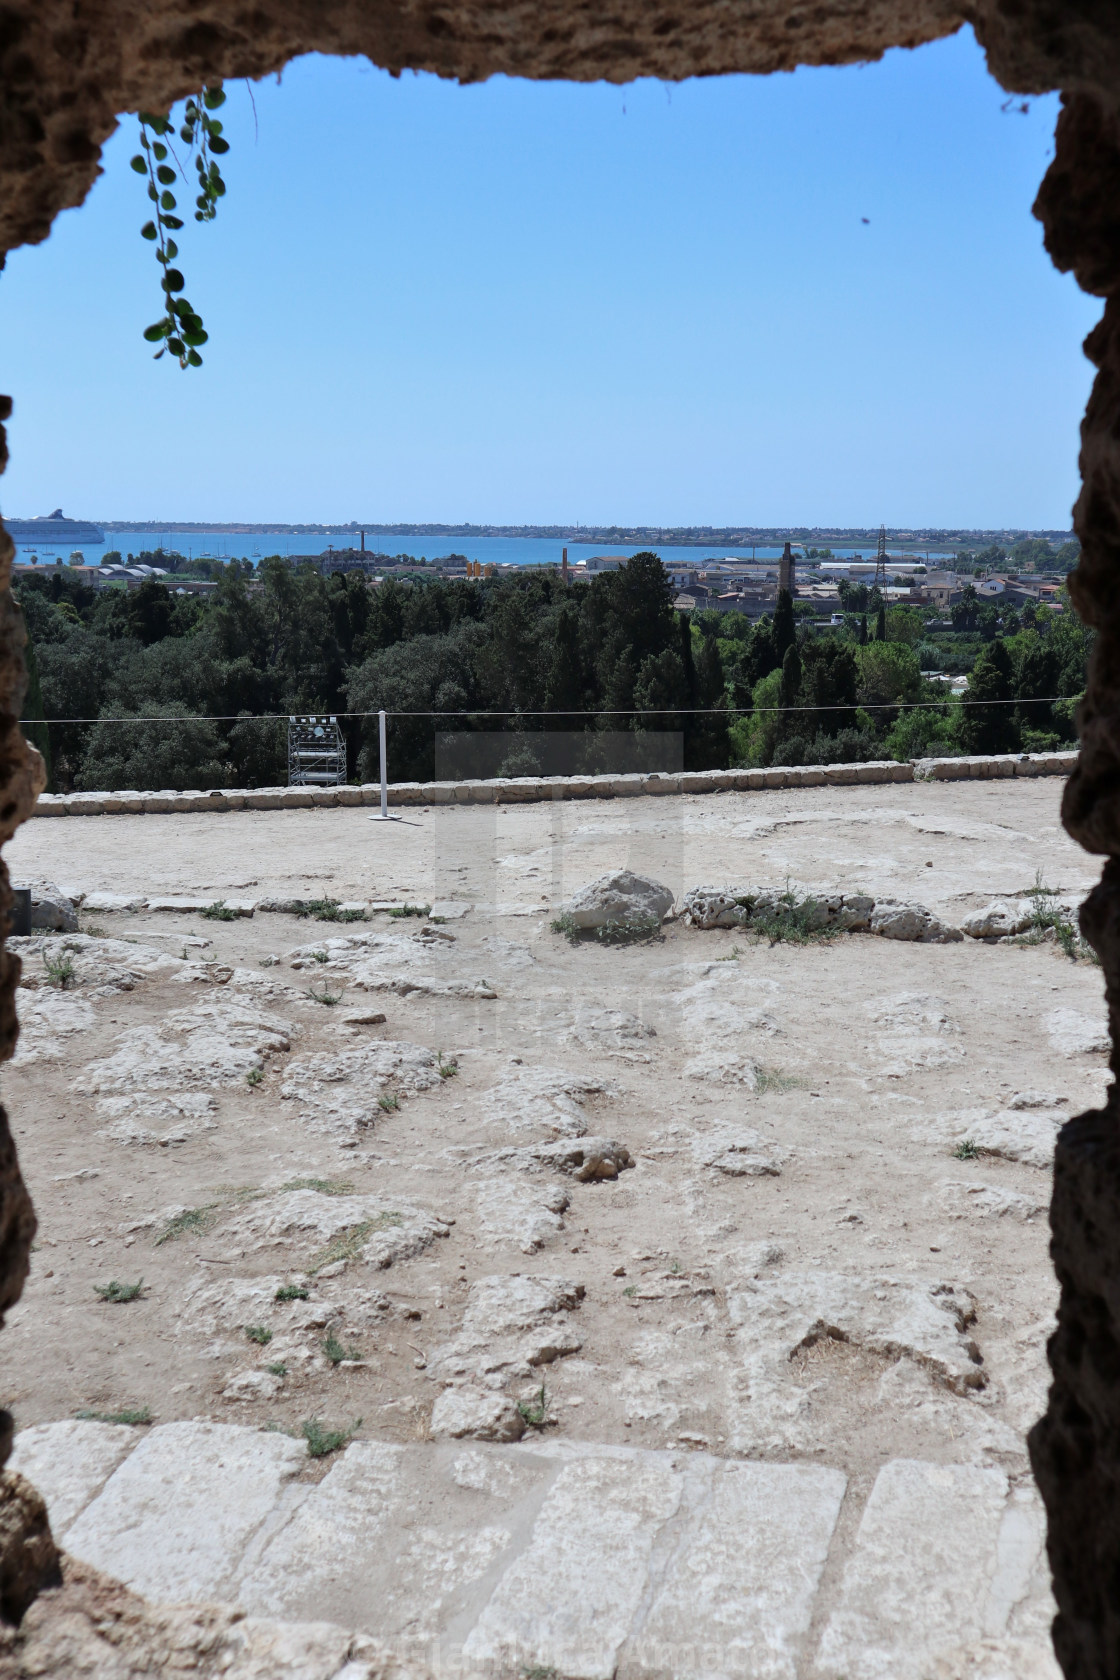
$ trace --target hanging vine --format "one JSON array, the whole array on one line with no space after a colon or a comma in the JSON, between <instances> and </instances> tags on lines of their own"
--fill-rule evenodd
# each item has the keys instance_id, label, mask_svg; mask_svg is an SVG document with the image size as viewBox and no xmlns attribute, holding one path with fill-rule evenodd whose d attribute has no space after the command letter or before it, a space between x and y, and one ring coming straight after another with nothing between
<instances>
[{"instance_id":1,"label":"hanging vine","mask_svg":"<svg viewBox=\"0 0 1120 1680\"><path fill-rule=\"evenodd\" d=\"M202 365L199 347L209 339L200 316L183 294L186 280L176 264L180 250L173 235L184 227L173 188L186 189L189 165L193 162L198 183L194 217L197 222L211 222L227 189L215 158L229 151L221 122L215 115L227 98L220 84L188 99L177 135L186 149L187 169L179 160L171 143L175 128L170 116L139 112L141 152L131 159L132 170L147 177L148 196L154 206L154 217L141 227L142 238L155 243L164 302L164 316L144 330L144 340L159 345L154 360L170 353L183 369Z\"/></svg>"}]
</instances>

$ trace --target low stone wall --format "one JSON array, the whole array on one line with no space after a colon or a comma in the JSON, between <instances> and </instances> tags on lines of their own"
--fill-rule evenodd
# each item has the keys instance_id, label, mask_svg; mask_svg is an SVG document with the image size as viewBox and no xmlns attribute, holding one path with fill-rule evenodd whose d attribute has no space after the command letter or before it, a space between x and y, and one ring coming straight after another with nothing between
<instances>
[{"instance_id":1,"label":"low stone wall","mask_svg":"<svg viewBox=\"0 0 1120 1680\"><path fill-rule=\"evenodd\" d=\"M556 800L695 794L763 789L1070 774L1077 763L1077 751L1064 752L793 767L593 776L504 778L470 781L391 784L389 798L392 807L449 804L523 803ZM40 796L33 814L38 817L118 814L201 812L380 805L379 784L317 788L286 787L242 790L82 793Z\"/></svg>"}]
</instances>

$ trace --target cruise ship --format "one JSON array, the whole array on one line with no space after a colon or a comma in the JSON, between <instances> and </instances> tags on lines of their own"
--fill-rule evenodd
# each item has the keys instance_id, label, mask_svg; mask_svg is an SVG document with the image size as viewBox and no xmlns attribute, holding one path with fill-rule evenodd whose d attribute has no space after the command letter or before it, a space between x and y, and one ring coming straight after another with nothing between
<instances>
[{"instance_id":1,"label":"cruise ship","mask_svg":"<svg viewBox=\"0 0 1120 1680\"><path fill-rule=\"evenodd\" d=\"M17 546L75 547L104 544L104 532L93 524L65 517L60 507L48 515L28 520L4 519L5 527Z\"/></svg>"}]
</instances>

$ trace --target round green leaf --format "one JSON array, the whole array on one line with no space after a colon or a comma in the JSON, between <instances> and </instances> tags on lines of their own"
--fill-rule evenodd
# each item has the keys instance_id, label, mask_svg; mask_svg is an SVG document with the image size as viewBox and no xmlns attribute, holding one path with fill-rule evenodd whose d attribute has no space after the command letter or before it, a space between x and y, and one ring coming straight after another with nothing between
<instances>
[{"instance_id":1,"label":"round green leaf","mask_svg":"<svg viewBox=\"0 0 1120 1680\"><path fill-rule=\"evenodd\" d=\"M158 141L152 146L153 154L157 161L161 162L168 156L168 149L163 143Z\"/></svg>"},{"instance_id":2,"label":"round green leaf","mask_svg":"<svg viewBox=\"0 0 1120 1680\"><path fill-rule=\"evenodd\" d=\"M157 237L157 230L153 222L149 221L141 228L141 236L147 240L155 240Z\"/></svg>"},{"instance_id":3,"label":"round green leaf","mask_svg":"<svg viewBox=\"0 0 1120 1680\"><path fill-rule=\"evenodd\" d=\"M162 185L167 186L172 185L176 180L176 171L169 166L164 164L157 169L156 174L157 179Z\"/></svg>"},{"instance_id":4,"label":"round green leaf","mask_svg":"<svg viewBox=\"0 0 1120 1680\"><path fill-rule=\"evenodd\" d=\"M164 282L166 289L176 292L180 292L185 284L183 275L178 269L168 268L164 276Z\"/></svg>"},{"instance_id":5,"label":"round green leaf","mask_svg":"<svg viewBox=\"0 0 1120 1680\"><path fill-rule=\"evenodd\" d=\"M154 201L158 201L159 195L155 186L150 181L147 190L149 198Z\"/></svg>"},{"instance_id":6,"label":"round green leaf","mask_svg":"<svg viewBox=\"0 0 1120 1680\"><path fill-rule=\"evenodd\" d=\"M181 340L177 337L169 337L167 343L168 350L177 355L182 355L185 348Z\"/></svg>"},{"instance_id":7,"label":"round green leaf","mask_svg":"<svg viewBox=\"0 0 1120 1680\"><path fill-rule=\"evenodd\" d=\"M169 327L167 319L154 323L144 330L143 337L149 342L156 342L166 337Z\"/></svg>"},{"instance_id":8,"label":"round green leaf","mask_svg":"<svg viewBox=\"0 0 1120 1680\"><path fill-rule=\"evenodd\" d=\"M198 354L196 350L192 348L188 351L187 360L189 365L197 367L202 365L202 358Z\"/></svg>"},{"instance_id":9,"label":"round green leaf","mask_svg":"<svg viewBox=\"0 0 1120 1680\"><path fill-rule=\"evenodd\" d=\"M174 210L176 207L176 201L173 195L170 191L165 190L159 197L159 202L163 210Z\"/></svg>"},{"instance_id":10,"label":"round green leaf","mask_svg":"<svg viewBox=\"0 0 1120 1680\"><path fill-rule=\"evenodd\" d=\"M147 163L144 157L138 154L131 159L130 162L132 169L138 173L143 174L147 174Z\"/></svg>"},{"instance_id":11,"label":"round green leaf","mask_svg":"<svg viewBox=\"0 0 1120 1680\"><path fill-rule=\"evenodd\" d=\"M213 136L210 141L210 147L211 151L217 154L222 154L228 152L230 148L228 142L219 136Z\"/></svg>"},{"instance_id":12,"label":"round green leaf","mask_svg":"<svg viewBox=\"0 0 1120 1680\"><path fill-rule=\"evenodd\" d=\"M218 119L207 119L207 126L208 130L211 135L220 135L223 131L223 123Z\"/></svg>"},{"instance_id":13,"label":"round green leaf","mask_svg":"<svg viewBox=\"0 0 1120 1680\"><path fill-rule=\"evenodd\" d=\"M181 219L172 215L166 215L162 218L164 227L170 230L177 230L182 228L183 224Z\"/></svg>"},{"instance_id":14,"label":"round green leaf","mask_svg":"<svg viewBox=\"0 0 1120 1680\"><path fill-rule=\"evenodd\" d=\"M212 88L207 88L204 92L204 102L207 109L212 110L219 108L226 101L226 95L221 86L219 85Z\"/></svg>"}]
</instances>

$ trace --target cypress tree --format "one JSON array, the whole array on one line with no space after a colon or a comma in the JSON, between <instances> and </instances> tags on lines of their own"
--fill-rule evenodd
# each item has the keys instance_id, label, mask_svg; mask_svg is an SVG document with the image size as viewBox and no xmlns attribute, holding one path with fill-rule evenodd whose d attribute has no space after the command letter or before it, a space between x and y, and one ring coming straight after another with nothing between
<instances>
[{"instance_id":1,"label":"cypress tree","mask_svg":"<svg viewBox=\"0 0 1120 1680\"><path fill-rule=\"evenodd\" d=\"M783 711L796 706L800 691L802 675L802 666L796 643L792 643L786 650L783 660L779 701Z\"/></svg>"},{"instance_id":2,"label":"cypress tree","mask_svg":"<svg viewBox=\"0 0 1120 1680\"><path fill-rule=\"evenodd\" d=\"M717 637L704 636L696 672L696 705L710 709L697 718L698 727L692 769L719 769L727 767L730 753L729 726L725 677Z\"/></svg>"},{"instance_id":3,"label":"cypress tree","mask_svg":"<svg viewBox=\"0 0 1120 1680\"><path fill-rule=\"evenodd\" d=\"M795 628L792 596L789 590L779 589L777 599L772 632L774 655L777 663L783 663L787 650L795 643Z\"/></svg>"},{"instance_id":4,"label":"cypress tree","mask_svg":"<svg viewBox=\"0 0 1120 1680\"><path fill-rule=\"evenodd\" d=\"M880 642L886 642L886 613L885 604L881 603L878 609L876 625L876 640Z\"/></svg>"},{"instance_id":5,"label":"cypress tree","mask_svg":"<svg viewBox=\"0 0 1120 1680\"><path fill-rule=\"evenodd\" d=\"M858 640L861 647L867 645L868 639L868 634L867 613L861 615Z\"/></svg>"}]
</instances>

